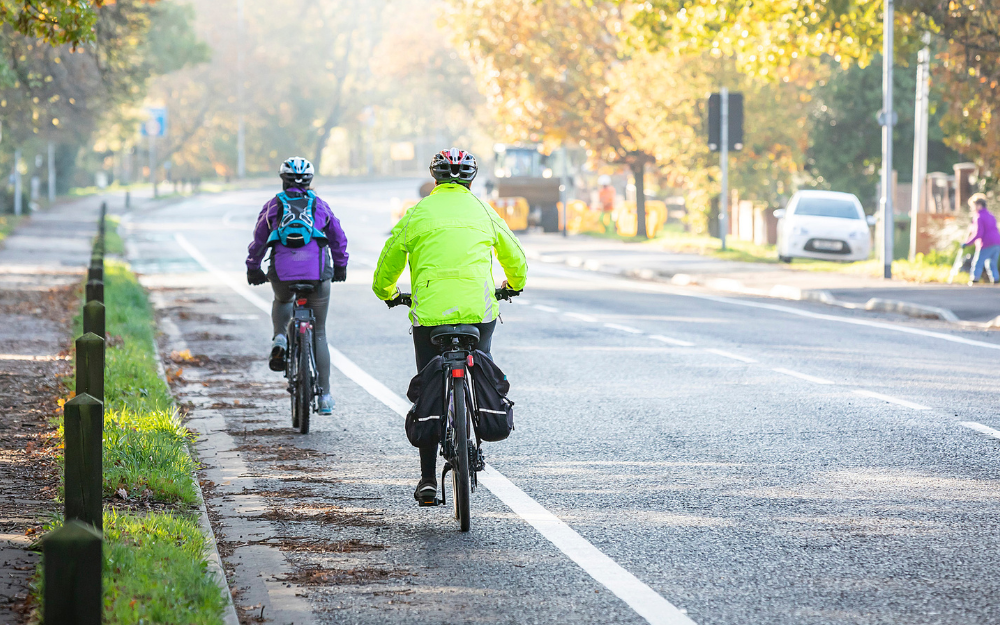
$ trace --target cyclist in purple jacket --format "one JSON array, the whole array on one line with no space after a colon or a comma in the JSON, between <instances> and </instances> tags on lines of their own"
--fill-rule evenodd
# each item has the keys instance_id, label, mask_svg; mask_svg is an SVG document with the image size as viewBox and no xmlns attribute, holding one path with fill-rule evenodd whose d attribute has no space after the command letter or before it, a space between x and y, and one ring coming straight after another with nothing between
<instances>
[{"instance_id":1,"label":"cyclist in purple jacket","mask_svg":"<svg viewBox=\"0 0 1000 625\"><path fill-rule=\"evenodd\" d=\"M1000 233L997 226L997 221L987 208L986 196L981 193L976 193L968 200L973 213L972 237L963 245L969 245L975 243L976 251L972 267L969 284L970 286L978 279L988 264L990 278L993 283L1000 283L1000 269L998 269L998 259L1000 259Z\"/></svg>"},{"instance_id":2,"label":"cyclist in purple jacket","mask_svg":"<svg viewBox=\"0 0 1000 625\"><path fill-rule=\"evenodd\" d=\"M294 295L288 287L294 283L311 283L316 287L308 296L307 305L313 312L316 322L314 330L314 351L321 393L318 410L319 414L331 414L334 402L330 394L330 356L325 327L329 303L330 281L345 282L348 262L347 240L339 221L327 203L309 190L315 169L308 160L294 156L283 163L279 171L284 190L265 204L258 217L246 262L248 283L255 286L270 281L274 294L272 309L273 338L269 366L273 371L283 371L287 339L284 333L292 312ZM269 271L265 274L260 266L269 247L271 251Z\"/></svg>"}]
</instances>

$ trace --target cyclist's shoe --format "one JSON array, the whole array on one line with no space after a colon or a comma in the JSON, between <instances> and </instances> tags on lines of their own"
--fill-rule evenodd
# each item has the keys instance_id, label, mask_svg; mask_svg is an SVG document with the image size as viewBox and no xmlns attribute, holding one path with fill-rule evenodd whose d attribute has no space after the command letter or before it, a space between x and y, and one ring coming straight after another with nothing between
<instances>
[{"instance_id":1,"label":"cyclist's shoe","mask_svg":"<svg viewBox=\"0 0 1000 625\"><path fill-rule=\"evenodd\" d=\"M285 371L285 356L287 348L287 340L285 335L279 334L273 338L271 351L269 361L269 368L273 371Z\"/></svg>"},{"instance_id":2,"label":"cyclist's shoe","mask_svg":"<svg viewBox=\"0 0 1000 625\"><path fill-rule=\"evenodd\" d=\"M433 478L422 478L418 484L414 493L414 497L420 506L432 506L437 505L436 490L436 480Z\"/></svg>"},{"instance_id":3,"label":"cyclist's shoe","mask_svg":"<svg viewBox=\"0 0 1000 625\"><path fill-rule=\"evenodd\" d=\"M318 408L317 413L321 415L331 415L336 402L329 393L328 393L321 396L318 401Z\"/></svg>"}]
</instances>

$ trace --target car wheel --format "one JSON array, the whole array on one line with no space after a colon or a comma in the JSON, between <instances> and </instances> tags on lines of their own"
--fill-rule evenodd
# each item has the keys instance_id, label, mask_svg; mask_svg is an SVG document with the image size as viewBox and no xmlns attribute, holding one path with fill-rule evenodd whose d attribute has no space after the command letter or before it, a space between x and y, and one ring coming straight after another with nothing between
<instances>
[{"instance_id":1,"label":"car wheel","mask_svg":"<svg viewBox=\"0 0 1000 625\"><path fill-rule=\"evenodd\" d=\"M783 263L790 264L792 261L792 257L779 255L779 261Z\"/></svg>"}]
</instances>

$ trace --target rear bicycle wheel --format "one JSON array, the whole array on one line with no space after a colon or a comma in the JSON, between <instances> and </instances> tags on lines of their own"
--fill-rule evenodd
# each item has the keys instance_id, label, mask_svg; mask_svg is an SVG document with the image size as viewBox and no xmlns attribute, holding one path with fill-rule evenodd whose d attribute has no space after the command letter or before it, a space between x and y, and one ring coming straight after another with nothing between
<instances>
[{"instance_id":1,"label":"rear bicycle wheel","mask_svg":"<svg viewBox=\"0 0 1000 625\"><path fill-rule=\"evenodd\" d=\"M311 332L308 331L299 335L300 342L297 367L299 372L295 395L297 400L298 429L301 434L305 434L309 432L313 384L313 373L311 365L312 353L312 341Z\"/></svg>"},{"instance_id":2,"label":"rear bicycle wheel","mask_svg":"<svg viewBox=\"0 0 1000 625\"><path fill-rule=\"evenodd\" d=\"M453 461L452 471L455 515L460 525L460 531L465 532L469 531L471 523L470 512L470 469L469 462L467 418L464 383L464 378L454 378L454 407L455 454L457 458L457 467Z\"/></svg>"},{"instance_id":3,"label":"rear bicycle wheel","mask_svg":"<svg viewBox=\"0 0 1000 625\"><path fill-rule=\"evenodd\" d=\"M299 414L299 406L297 394L298 382L298 348L296 340L296 335L291 331L295 328L291 325L288 333L289 341L286 353L286 376L289 381L291 405L292 427L297 429L300 423Z\"/></svg>"}]
</instances>

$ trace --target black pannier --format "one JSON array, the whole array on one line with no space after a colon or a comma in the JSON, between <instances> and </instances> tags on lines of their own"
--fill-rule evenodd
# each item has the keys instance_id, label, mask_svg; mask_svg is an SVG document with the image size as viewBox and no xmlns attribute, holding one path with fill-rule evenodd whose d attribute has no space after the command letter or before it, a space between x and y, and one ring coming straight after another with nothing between
<instances>
[{"instance_id":1,"label":"black pannier","mask_svg":"<svg viewBox=\"0 0 1000 625\"><path fill-rule=\"evenodd\" d=\"M412 378L407 391L407 397L413 404L405 418L405 429L408 440L414 447L429 447L439 443L443 436L446 410L445 403L445 382L442 356L437 356Z\"/></svg>"},{"instance_id":2,"label":"black pannier","mask_svg":"<svg viewBox=\"0 0 1000 625\"><path fill-rule=\"evenodd\" d=\"M476 434L482 441L495 442L505 440L514 428L513 421L513 402L507 398L510 386L505 375L487 355L479 349L473 353L473 365L470 369L475 397L476 413L473 417L473 423Z\"/></svg>"}]
</instances>

